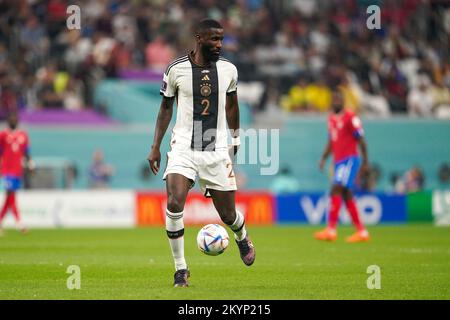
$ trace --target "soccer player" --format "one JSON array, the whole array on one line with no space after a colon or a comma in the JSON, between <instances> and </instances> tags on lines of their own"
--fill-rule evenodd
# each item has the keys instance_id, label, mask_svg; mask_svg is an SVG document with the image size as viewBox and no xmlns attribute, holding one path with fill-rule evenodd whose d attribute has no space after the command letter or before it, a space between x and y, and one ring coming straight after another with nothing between
<instances>
[{"instance_id":1,"label":"soccer player","mask_svg":"<svg viewBox=\"0 0 450 320\"><path fill-rule=\"evenodd\" d=\"M252 241L248 238L243 214L235 209L235 197L236 183L231 160L235 155L240 144L239 131L239 110L237 92L238 73L236 67L229 61L220 56L224 32L222 25L215 20L207 19L199 22L195 29L195 49L188 54L173 61L164 73L162 86L160 92L163 96L157 120L153 143L148 159L152 171L155 175L159 172L161 158L160 145L172 117L174 99L177 101L177 109L176 122L171 135L170 144L171 149L167 155L168 161L163 177L166 182L167 197L166 220L166 230L175 264L174 287L187 287L190 274L184 255L184 233L183 212L186 199L189 190L198 176L200 186L206 197L211 197L222 221L233 231L243 262L248 266L252 265L255 259L255 251ZM227 141L227 123L232 135L231 146Z\"/></svg>"},{"instance_id":2,"label":"soccer player","mask_svg":"<svg viewBox=\"0 0 450 320\"><path fill-rule=\"evenodd\" d=\"M14 112L8 115L7 122L8 128L0 132L1 172L3 176L4 185L6 190L6 196L0 215L0 234L3 233L1 226L3 220L9 209L12 211L18 228L22 233L26 233L28 231L22 223L20 215L16 202L16 191L21 187L21 179L23 175L23 161L25 158L26 164L31 169L33 166L29 151L29 139L26 132L17 128L18 126L18 117Z\"/></svg>"},{"instance_id":3,"label":"soccer player","mask_svg":"<svg viewBox=\"0 0 450 320\"><path fill-rule=\"evenodd\" d=\"M366 143L360 118L351 111L344 108L343 99L343 93L338 89L333 90L332 108L332 112L329 116L328 123L329 139L319 163L320 170L323 170L328 157L332 152L334 163L334 175L330 198L331 198L330 209L328 220L328 227L314 234L317 240L334 241L337 239L337 234L336 229L338 218L343 200L357 230L353 235L347 238L347 242L360 242L369 240L369 234L361 222L355 200L351 190L361 162L358 152L358 145L361 152L362 158L362 163L361 170L367 171L369 167Z\"/></svg>"}]
</instances>

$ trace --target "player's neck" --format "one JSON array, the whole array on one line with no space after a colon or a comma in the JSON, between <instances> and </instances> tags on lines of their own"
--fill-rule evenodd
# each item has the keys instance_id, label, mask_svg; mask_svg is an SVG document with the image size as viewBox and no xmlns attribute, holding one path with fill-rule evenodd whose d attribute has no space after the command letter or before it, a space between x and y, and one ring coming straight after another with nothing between
<instances>
[{"instance_id":1,"label":"player's neck","mask_svg":"<svg viewBox=\"0 0 450 320\"><path fill-rule=\"evenodd\" d=\"M201 52L201 50L197 49L195 49L189 53L189 56L192 62L197 65L201 67L203 67L208 66L211 62L206 59Z\"/></svg>"}]
</instances>

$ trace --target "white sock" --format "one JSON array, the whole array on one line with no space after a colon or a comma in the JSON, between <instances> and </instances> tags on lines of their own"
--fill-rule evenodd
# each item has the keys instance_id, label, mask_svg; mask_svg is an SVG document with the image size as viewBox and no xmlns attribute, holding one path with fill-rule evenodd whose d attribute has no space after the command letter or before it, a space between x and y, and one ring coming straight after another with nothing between
<instances>
[{"instance_id":1,"label":"white sock","mask_svg":"<svg viewBox=\"0 0 450 320\"><path fill-rule=\"evenodd\" d=\"M187 269L187 266L184 255L184 231L183 212L173 213L166 209L166 229L172 253L174 260L176 270Z\"/></svg>"},{"instance_id":2,"label":"white sock","mask_svg":"<svg viewBox=\"0 0 450 320\"><path fill-rule=\"evenodd\" d=\"M235 239L239 241L243 240L246 236L247 234L245 226L245 222L243 214L237 210L236 211L236 218L232 225L229 226L232 231L234 232L235 238Z\"/></svg>"}]
</instances>

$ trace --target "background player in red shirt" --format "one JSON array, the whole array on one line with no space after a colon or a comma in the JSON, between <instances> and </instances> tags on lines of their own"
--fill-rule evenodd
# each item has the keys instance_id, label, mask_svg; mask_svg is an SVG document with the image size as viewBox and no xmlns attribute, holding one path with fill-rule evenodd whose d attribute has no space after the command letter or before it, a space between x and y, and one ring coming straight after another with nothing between
<instances>
[{"instance_id":1,"label":"background player in red shirt","mask_svg":"<svg viewBox=\"0 0 450 320\"><path fill-rule=\"evenodd\" d=\"M360 118L351 111L344 108L343 97L342 92L338 89L333 91L332 112L329 116L328 122L329 140L318 165L322 171L329 154L333 154L334 166L334 171L333 184L331 190L331 202L327 228L314 234L317 240L333 241L337 239L336 227L341 206L343 199L354 225L357 229L356 233L347 238L347 242L355 242L368 241L370 237L368 232L362 224L360 220L357 207L351 189L357 175L361 160L358 153L358 145L361 151L362 159L361 169L366 171L369 169L366 143L364 137L364 133Z\"/></svg>"},{"instance_id":2,"label":"background player in red shirt","mask_svg":"<svg viewBox=\"0 0 450 320\"><path fill-rule=\"evenodd\" d=\"M0 215L0 235L2 232L1 224L9 208L11 209L16 221L18 227L22 233L26 233L27 229L23 226L17 206L16 201L16 191L21 187L21 179L23 175L23 160L26 159L26 164L31 170L32 166L32 163L29 152L29 139L26 132L17 128L18 124L18 116L14 113L9 115L7 120L8 128L0 132L0 145L1 167L1 173L3 177L6 191L6 197Z\"/></svg>"}]
</instances>

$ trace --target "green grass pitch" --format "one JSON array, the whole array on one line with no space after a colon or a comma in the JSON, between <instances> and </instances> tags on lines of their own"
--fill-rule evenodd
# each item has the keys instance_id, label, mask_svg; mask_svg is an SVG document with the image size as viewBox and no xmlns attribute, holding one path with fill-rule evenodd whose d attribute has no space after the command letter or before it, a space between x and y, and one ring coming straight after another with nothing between
<instances>
[{"instance_id":1,"label":"green grass pitch","mask_svg":"<svg viewBox=\"0 0 450 320\"><path fill-rule=\"evenodd\" d=\"M7 234L0 239L0 299L218 299L450 299L450 228L435 227L428 225L407 225L401 226L378 226L369 229L373 239L370 243L348 244L343 239L353 231L348 227L339 228L339 240L334 243L324 243L314 240L312 236L317 227L301 226L249 227L249 231L255 244L257 256L254 266L248 268L240 261L236 244L232 242L225 253L216 257L206 256L197 250L195 239L198 228L192 227L187 229L185 239L187 261L191 270L190 288L172 288L174 269L167 239L163 228L118 229L83 229L32 230L25 237L14 230L7 230ZM66 281L69 276L66 272L69 265L78 265L81 270L81 290L67 290ZM369 290L367 286L367 268L371 265L378 265L381 270L381 289Z\"/></svg>"}]
</instances>

